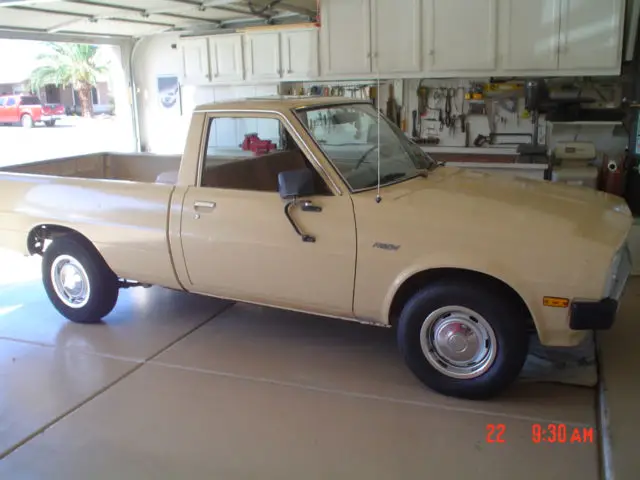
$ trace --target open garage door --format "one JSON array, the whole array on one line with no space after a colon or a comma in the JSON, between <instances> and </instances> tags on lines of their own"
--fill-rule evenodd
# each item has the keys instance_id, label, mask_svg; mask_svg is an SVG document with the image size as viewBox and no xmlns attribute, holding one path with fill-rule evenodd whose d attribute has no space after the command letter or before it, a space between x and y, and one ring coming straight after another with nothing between
<instances>
[{"instance_id":1,"label":"open garage door","mask_svg":"<svg viewBox=\"0 0 640 480\"><path fill-rule=\"evenodd\" d=\"M185 0L65 0L0 0L0 94L5 94L10 109L0 106L7 118L0 117L0 138L5 153L0 164L6 165L101 151L132 151L146 148L141 133L153 132L154 126L148 122L141 128L139 111L145 109L145 104L152 101L146 88L136 88L135 65L145 61L134 56L141 39L166 34L197 34L251 25L307 20L315 16L316 0L259 1L211 0L207 1ZM40 55L58 55L59 61L49 62L50 67L63 63L77 54L59 55L51 42L61 45L60 50L79 50L75 45L90 45L95 51L96 65L106 67L91 80L90 88L84 92L91 111L89 115L83 107L83 92L78 85L72 85L59 69L49 76L49 81L33 83L35 70L43 64L37 60ZM64 109L52 115L27 114L16 108L24 102L55 106ZM46 128L53 120L56 128Z\"/></svg>"}]
</instances>

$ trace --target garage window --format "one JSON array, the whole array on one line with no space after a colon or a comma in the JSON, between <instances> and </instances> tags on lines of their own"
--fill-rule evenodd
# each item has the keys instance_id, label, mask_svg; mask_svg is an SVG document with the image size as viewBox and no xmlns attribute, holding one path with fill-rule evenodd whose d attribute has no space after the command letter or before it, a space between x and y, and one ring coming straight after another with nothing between
<instances>
[{"instance_id":1,"label":"garage window","mask_svg":"<svg viewBox=\"0 0 640 480\"><path fill-rule=\"evenodd\" d=\"M210 119L206 148L200 185L203 187L271 192L278 192L278 176L280 172L307 168L315 171L281 122L276 118L228 117L217 117ZM316 184L318 191L323 194L329 193L327 186L317 174Z\"/></svg>"}]
</instances>

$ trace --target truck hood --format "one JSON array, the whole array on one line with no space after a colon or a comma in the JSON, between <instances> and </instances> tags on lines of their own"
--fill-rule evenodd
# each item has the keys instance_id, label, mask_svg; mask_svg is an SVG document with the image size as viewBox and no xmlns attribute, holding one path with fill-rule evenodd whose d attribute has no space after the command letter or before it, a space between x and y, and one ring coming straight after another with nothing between
<instances>
[{"instance_id":1,"label":"truck hood","mask_svg":"<svg viewBox=\"0 0 640 480\"><path fill-rule=\"evenodd\" d=\"M516 240L520 242L554 242L554 246L564 243L575 245L575 240L579 239L610 249L617 250L625 240L632 223L631 214L624 199L584 187L563 185L540 180L521 178L517 179L459 168L441 167L429 174L428 178L421 177L391 186L382 190L383 202L391 202L398 207L397 213L413 211L420 220L413 218L414 223L426 220L432 227L436 224L462 231L466 227L483 223L481 230L491 229L505 241Z\"/></svg>"}]
</instances>

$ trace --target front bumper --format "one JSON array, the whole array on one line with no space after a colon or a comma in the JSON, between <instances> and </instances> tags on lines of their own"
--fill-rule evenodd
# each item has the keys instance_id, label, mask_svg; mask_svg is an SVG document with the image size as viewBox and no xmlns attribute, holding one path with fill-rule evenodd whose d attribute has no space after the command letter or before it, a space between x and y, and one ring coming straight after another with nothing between
<instances>
[{"instance_id":1,"label":"front bumper","mask_svg":"<svg viewBox=\"0 0 640 480\"><path fill-rule=\"evenodd\" d=\"M570 320L569 325L571 330L606 330L611 328L615 320L619 304L618 300L611 298L607 298L599 301L575 301L571 303L570 310Z\"/></svg>"},{"instance_id":2,"label":"front bumper","mask_svg":"<svg viewBox=\"0 0 640 480\"><path fill-rule=\"evenodd\" d=\"M626 245L621 249L617 263L614 267L608 292L609 296L599 301L592 301L574 300L570 306L570 318L569 325L572 330L606 330L612 327L618 311L620 300L624 293L632 269L631 256Z\"/></svg>"}]
</instances>

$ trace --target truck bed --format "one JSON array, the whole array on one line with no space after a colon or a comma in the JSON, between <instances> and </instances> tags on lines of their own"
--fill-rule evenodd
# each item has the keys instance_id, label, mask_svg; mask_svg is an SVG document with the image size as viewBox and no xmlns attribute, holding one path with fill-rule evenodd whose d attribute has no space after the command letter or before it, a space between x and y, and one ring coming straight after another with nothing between
<instances>
[{"instance_id":1,"label":"truck bed","mask_svg":"<svg viewBox=\"0 0 640 480\"><path fill-rule=\"evenodd\" d=\"M173 269L168 239L169 225L169 212L181 157L144 154L98 153L0 168L0 246L27 254L31 235L43 225L79 232L94 245L119 277L180 288Z\"/></svg>"},{"instance_id":2,"label":"truck bed","mask_svg":"<svg viewBox=\"0 0 640 480\"><path fill-rule=\"evenodd\" d=\"M141 153L96 153L62 158L0 168L0 172L22 173L73 178L98 179L131 181L145 183L154 183L175 184L181 160L181 155L160 155Z\"/></svg>"}]
</instances>

